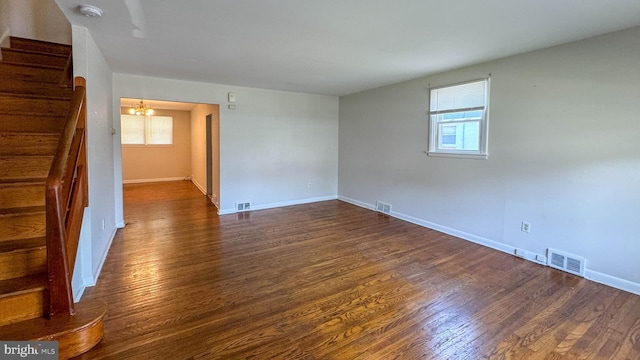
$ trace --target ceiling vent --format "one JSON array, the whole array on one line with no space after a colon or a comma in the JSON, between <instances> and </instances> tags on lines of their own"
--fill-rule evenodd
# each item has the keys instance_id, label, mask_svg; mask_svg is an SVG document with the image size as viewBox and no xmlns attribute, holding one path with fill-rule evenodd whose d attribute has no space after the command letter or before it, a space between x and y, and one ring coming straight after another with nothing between
<instances>
[{"instance_id":1,"label":"ceiling vent","mask_svg":"<svg viewBox=\"0 0 640 360\"><path fill-rule=\"evenodd\" d=\"M391 210L391 204L386 203L379 201L377 201L376 204L376 210L379 212L386 214L390 214Z\"/></svg>"},{"instance_id":2,"label":"ceiling vent","mask_svg":"<svg viewBox=\"0 0 640 360\"><path fill-rule=\"evenodd\" d=\"M584 277L586 261L584 258L552 249L548 249L547 264L548 266L583 277Z\"/></svg>"}]
</instances>

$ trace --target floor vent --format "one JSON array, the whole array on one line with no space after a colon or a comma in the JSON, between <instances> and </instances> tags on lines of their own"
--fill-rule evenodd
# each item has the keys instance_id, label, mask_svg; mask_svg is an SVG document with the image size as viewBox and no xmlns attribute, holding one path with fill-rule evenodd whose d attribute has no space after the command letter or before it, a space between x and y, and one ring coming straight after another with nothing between
<instances>
[{"instance_id":1,"label":"floor vent","mask_svg":"<svg viewBox=\"0 0 640 360\"><path fill-rule=\"evenodd\" d=\"M238 202L240 203L236 203L236 210L239 212L247 211L251 210L251 203L249 202Z\"/></svg>"},{"instance_id":2,"label":"floor vent","mask_svg":"<svg viewBox=\"0 0 640 360\"><path fill-rule=\"evenodd\" d=\"M391 204L386 203L379 201L377 201L376 204L376 210L379 212L386 214L390 214L391 210Z\"/></svg>"},{"instance_id":3,"label":"floor vent","mask_svg":"<svg viewBox=\"0 0 640 360\"><path fill-rule=\"evenodd\" d=\"M547 264L548 266L564 271L583 277L584 277L585 271L586 259L581 257L566 253L556 250L552 249L548 249Z\"/></svg>"}]
</instances>

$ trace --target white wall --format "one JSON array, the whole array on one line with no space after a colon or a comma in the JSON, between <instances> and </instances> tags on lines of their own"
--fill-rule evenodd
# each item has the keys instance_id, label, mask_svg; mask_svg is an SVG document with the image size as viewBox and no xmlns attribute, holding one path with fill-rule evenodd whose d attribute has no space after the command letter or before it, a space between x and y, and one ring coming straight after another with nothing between
<instances>
[{"instance_id":1,"label":"white wall","mask_svg":"<svg viewBox=\"0 0 640 360\"><path fill-rule=\"evenodd\" d=\"M87 146L89 189L89 206L86 210L82 229L76 271L73 280L74 295L77 301L85 286L94 286L116 230L114 187L114 143L112 129L114 114L112 106L113 102L111 91L112 87L112 72L87 28L72 25L73 38L74 76L84 77L87 82Z\"/></svg>"},{"instance_id":2,"label":"white wall","mask_svg":"<svg viewBox=\"0 0 640 360\"><path fill-rule=\"evenodd\" d=\"M640 294L640 241L635 227L640 209L640 121L638 108L640 94L640 27L628 30L495 61L347 96L340 97L339 172L339 194L341 198L365 206L372 206L378 199L392 204L394 215L506 251L521 248L534 254L544 254L548 247L587 257L588 277ZM489 134L489 160L478 160L429 157L424 153L428 148L428 88L485 77L491 72L491 92ZM531 234L519 231L522 220L531 222Z\"/></svg>"},{"instance_id":3,"label":"white wall","mask_svg":"<svg viewBox=\"0 0 640 360\"><path fill-rule=\"evenodd\" d=\"M214 104L220 104L220 213L234 213L234 202L239 201L251 201L254 209L285 205L336 198L337 194L338 142L338 97L257 89L121 74L114 74L113 92L115 100L113 106L117 112L119 97L142 98ZM237 110L229 110L226 105L228 92L237 93ZM122 158L116 158L117 164Z\"/></svg>"},{"instance_id":4,"label":"white wall","mask_svg":"<svg viewBox=\"0 0 640 360\"><path fill-rule=\"evenodd\" d=\"M5 39L7 35L66 44L71 44L71 26L69 22L53 0L0 0L0 45L5 46L9 46Z\"/></svg>"}]
</instances>

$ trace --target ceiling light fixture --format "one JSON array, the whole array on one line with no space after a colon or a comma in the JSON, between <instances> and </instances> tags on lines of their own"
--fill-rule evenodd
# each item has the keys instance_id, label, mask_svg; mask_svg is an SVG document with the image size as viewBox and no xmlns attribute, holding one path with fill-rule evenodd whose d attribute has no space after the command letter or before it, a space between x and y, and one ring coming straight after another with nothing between
<instances>
[{"instance_id":1,"label":"ceiling light fixture","mask_svg":"<svg viewBox=\"0 0 640 360\"><path fill-rule=\"evenodd\" d=\"M102 16L103 12L101 9L97 7L92 5L83 4L78 6L78 9L79 13L87 17L98 18Z\"/></svg>"},{"instance_id":2,"label":"ceiling light fixture","mask_svg":"<svg viewBox=\"0 0 640 360\"><path fill-rule=\"evenodd\" d=\"M155 111L148 105L143 103L143 100L140 100L140 103L133 106L129 109L129 114L134 115L142 116L144 115L148 116L153 115Z\"/></svg>"}]
</instances>

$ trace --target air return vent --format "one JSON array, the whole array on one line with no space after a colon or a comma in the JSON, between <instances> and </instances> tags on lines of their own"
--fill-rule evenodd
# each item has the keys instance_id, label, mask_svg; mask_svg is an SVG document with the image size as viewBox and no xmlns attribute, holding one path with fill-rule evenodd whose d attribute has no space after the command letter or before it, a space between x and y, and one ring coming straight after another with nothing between
<instances>
[{"instance_id":1,"label":"air return vent","mask_svg":"<svg viewBox=\"0 0 640 360\"><path fill-rule=\"evenodd\" d=\"M390 214L391 210L391 204L386 203L379 201L377 201L376 204L376 210L379 212L386 214Z\"/></svg>"},{"instance_id":2,"label":"air return vent","mask_svg":"<svg viewBox=\"0 0 640 360\"><path fill-rule=\"evenodd\" d=\"M547 265L554 268L574 274L580 276L584 277L586 260L584 258L552 249L548 249Z\"/></svg>"},{"instance_id":3,"label":"air return vent","mask_svg":"<svg viewBox=\"0 0 640 360\"><path fill-rule=\"evenodd\" d=\"M239 212L247 211L251 210L251 203L249 202L238 202L240 203L236 203L236 210Z\"/></svg>"}]
</instances>

